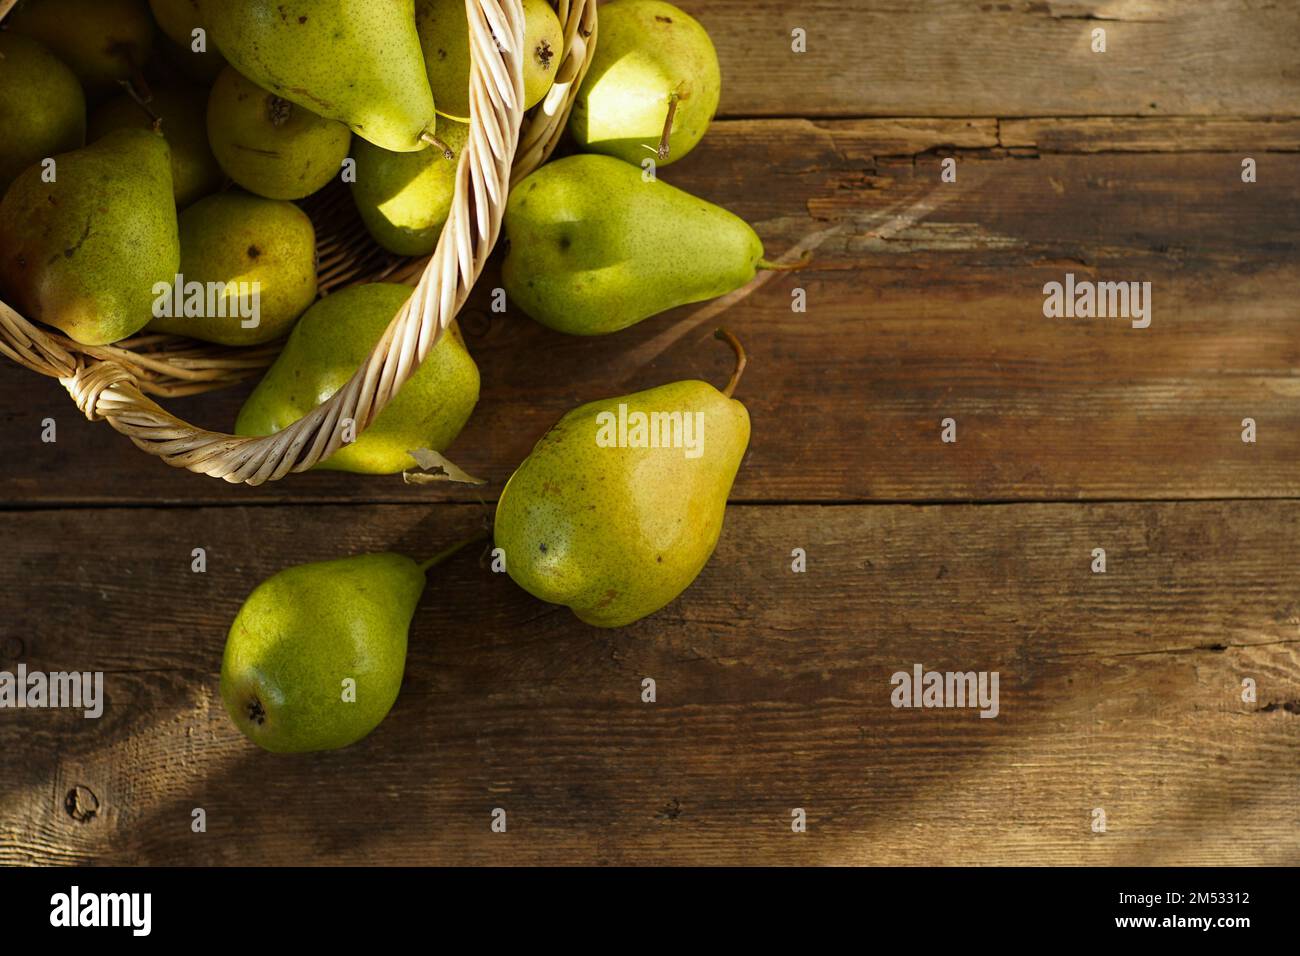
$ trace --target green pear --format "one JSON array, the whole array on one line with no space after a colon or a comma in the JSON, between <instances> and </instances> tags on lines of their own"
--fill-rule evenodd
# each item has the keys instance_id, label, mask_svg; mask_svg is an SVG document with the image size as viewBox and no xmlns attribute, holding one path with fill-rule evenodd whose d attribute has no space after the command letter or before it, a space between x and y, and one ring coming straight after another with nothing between
<instances>
[{"instance_id":1,"label":"green pear","mask_svg":"<svg viewBox=\"0 0 1300 956\"><path fill-rule=\"evenodd\" d=\"M25 0L4 22L10 32L32 37L43 43L68 65L94 97L116 90L119 81L136 79L149 59L155 30L146 0Z\"/></svg>"},{"instance_id":2,"label":"green pear","mask_svg":"<svg viewBox=\"0 0 1300 956\"><path fill-rule=\"evenodd\" d=\"M168 40L165 52L188 76L197 81L210 83L226 64L224 59L214 45L210 45L200 12L198 0L148 0L156 22ZM204 31L196 36L195 30Z\"/></svg>"},{"instance_id":3,"label":"green pear","mask_svg":"<svg viewBox=\"0 0 1300 956\"><path fill-rule=\"evenodd\" d=\"M92 143L111 130L130 127L152 129L156 119L170 149L173 187L177 207L182 208L220 188L225 178L210 149L204 119L206 92L198 87L154 85L150 99L143 105L126 93L107 101L92 113L88 127L88 138Z\"/></svg>"},{"instance_id":4,"label":"green pear","mask_svg":"<svg viewBox=\"0 0 1300 956\"><path fill-rule=\"evenodd\" d=\"M375 241L389 251L405 256L425 255L433 251L449 214L456 183L457 163L446 159L438 150L426 150L416 153L393 153L357 137L352 151L356 166L351 192L364 224ZM468 142L468 125L443 119L438 123L437 134L457 156Z\"/></svg>"},{"instance_id":5,"label":"green pear","mask_svg":"<svg viewBox=\"0 0 1300 956\"><path fill-rule=\"evenodd\" d=\"M245 189L267 198L289 200L304 198L319 190L337 174L349 150L352 136L345 124L319 116L258 86L231 67L226 68L213 85L209 99L206 118L209 142L219 165L230 178Z\"/></svg>"},{"instance_id":6,"label":"green pear","mask_svg":"<svg viewBox=\"0 0 1300 956\"><path fill-rule=\"evenodd\" d=\"M769 268L760 239L746 223L729 212L656 179L644 179L641 170L610 156L576 155L547 164L520 182L510 194L503 221L510 248L503 264L503 284L510 298L540 323L569 334L588 335L611 333L668 309L722 295L750 282L757 268Z\"/></svg>"},{"instance_id":7,"label":"green pear","mask_svg":"<svg viewBox=\"0 0 1300 956\"><path fill-rule=\"evenodd\" d=\"M435 126L435 109L424 66L411 0L200 0L200 11L214 41L228 61L243 74L279 96L327 118L346 123L357 135L391 151L419 151Z\"/></svg>"},{"instance_id":8,"label":"green pear","mask_svg":"<svg viewBox=\"0 0 1300 956\"><path fill-rule=\"evenodd\" d=\"M750 425L746 407L730 397L745 362L738 343L731 339L740 357L736 372L724 392L702 381L681 381L620 397L589 403L569 412L540 440L503 489L495 516L495 544L504 551L506 570L520 586L543 601L566 605L584 622L603 627L622 627L653 613L673 600L693 582L710 558L721 531L728 496L749 441Z\"/></svg>"},{"instance_id":9,"label":"green pear","mask_svg":"<svg viewBox=\"0 0 1300 956\"><path fill-rule=\"evenodd\" d=\"M415 16L429 81L438 110L443 115L462 122L469 122L470 107L468 90L470 71L469 27L464 0L416 0ZM523 74L526 110L540 102L552 86L563 54L563 31L556 12L547 0L522 0L525 21Z\"/></svg>"},{"instance_id":10,"label":"green pear","mask_svg":"<svg viewBox=\"0 0 1300 956\"><path fill-rule=\"evenodd\" d=\"M240 731L264 749L274 752L301 752L341 748L364 738L383 720L395 702L403 678L410 621L427 582L424 571L413 559L388 552L295 566L282 570L256 587L239 610L227 636L219 688L228 713Z\"/></svg>"},{"instance_id":11,"label":"green pear","mask_svg":"<svg viewBox=\"0 0 1300 956\"><path fill-rule=\"evenodd\" d=\"M83 91L74 73L40 42L14 33L0 31L0 196L21 171L47 157L84 146L86 131L86 109Z\"/></svg>"},{"instance_id":12,"label":"green pear","mask_svg":"<svg viewBox=\"0 0 1300 956\"><path fill-rule=\"evenodd\" d=\"M247 346L274 340L287 332L295 320L314 302L317 291L315 232L309 216L292 203L259 197L233 190L204 198L180 213L179 221L181 290L165 315L155 315L147 327L151 331L175 333L230 346ZM206 291L209 283L230 287L215 313L206 303ZM255 293L251 309L247 298ZM244 292L243 302L234 298Z\"/></svg>"},{"instance_id":13,"label":"green pear","mask_svg":"<svg viewBox=\"0 0 1300 956\"><path fill-rule=\"evenodd\" d=\"M673 5L659 0L616 0L600 5L599 38L593 60L576 96L569 125L580 149L614 156L639 166L648 157L665 166L686 156L701 139L718 108L722 79L716 52L707 32L697 21Z\"/></svg>"},{"instance_id":14,"label":"green pear","mask_svg":"<svg viewBox=\"0 0 1300 956\"><path fill-rule=\"evenodd\" d=\"M282 352L240 410L235 429L238 435L264 435L278 432L303 416L344 386L364 361L412 292L409 287L388 282L350 287L332 294L312 306L296 325ZM418 467L409 451L423 449L441 452L452 443L470 416L479 395L479 372L465 345L456 322L452 323L415 373L367 429L316 467L370 474L390 474Z\"/></svg>"},{"instance_id":15,"label":"green pear","mask_svg":"<svg viewBox=\"0 0 1300 956\"><path fill-rule=\"evenodd\" d=\"M57 327L77 341L89 345L109 344L133 334L148 322L157 297L171 287L180 259L168 146L162 135L142 129L115 130L89 146L54 157L54 182L46 182L42 166L30 167L13 182L0 205L0 283L13 297L10 302L30 317Z\"/></svg>"}]
</instances>

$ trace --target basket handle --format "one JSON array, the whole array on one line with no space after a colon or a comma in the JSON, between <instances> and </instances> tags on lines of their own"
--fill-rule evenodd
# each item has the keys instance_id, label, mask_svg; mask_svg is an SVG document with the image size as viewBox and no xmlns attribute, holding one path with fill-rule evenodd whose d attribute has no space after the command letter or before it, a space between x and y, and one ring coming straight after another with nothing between
<instances>
[{"instance_id":1,"label":"basket handle","mask_svg":"<svg viewBox=\"0 0 1300 956\"><path fill-rule=\"evenodd\" d=\"M510 185L541 165L562 135L575 90L589 64L596 31L596 0L558 0L558 13L565 30L565 56L557 72L556 85L533 118L524 124L522 66L524 18L520 0L466 0L471 52L470 91L471 117L468 142L458 161L454 200L437 246L407 302L395 316L361 368L332 397L277 434L245 438L198 428L170 414L143 393L131 371L111 358L97 358L65 348L58 340L0 301L0 352L31 369L60 379L83 412L91 419L103 419L142 449L172 465L237 483L256 485L310 468L343 445L341 422L351 419L358 434L367 427L415 372L464 303L497 241ZM0 0L0 13L11 4Z\"/></svg>"}]
</instances>

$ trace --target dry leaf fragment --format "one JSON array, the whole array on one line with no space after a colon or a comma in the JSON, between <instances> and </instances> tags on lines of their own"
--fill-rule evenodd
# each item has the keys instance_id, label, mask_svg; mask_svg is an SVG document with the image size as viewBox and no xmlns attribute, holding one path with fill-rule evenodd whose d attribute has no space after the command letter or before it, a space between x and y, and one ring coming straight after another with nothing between
<instances>
[{"instance_id":1,"label":"dry leaf fragment","mask_svg":"<svg viewBox=\"0 0 1300 956\"><path fill-rule=\"evenodd\" d=\"M407 451L417 462L422 471L403 471L403 481L407 484L429 484L439 482L452 482L478 485L487 484L486 480L477 478L468 474L438 452L426 448Z\"/></svg>"}]
</instances>

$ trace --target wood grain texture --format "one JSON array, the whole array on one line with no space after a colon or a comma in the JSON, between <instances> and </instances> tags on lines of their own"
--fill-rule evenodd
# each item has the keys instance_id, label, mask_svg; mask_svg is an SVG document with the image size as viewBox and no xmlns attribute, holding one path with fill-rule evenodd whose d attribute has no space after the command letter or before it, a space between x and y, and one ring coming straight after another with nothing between
<instances>
[{"instance_id":1,"label":"wood grain texture","mask_svg":"<svg viewBox=\"0 0 1300 956\"><path fill-rule=\"evenodd\" d=\"M253 584L286 564L385 547L422 555L461 535L479 519L473 506L417 506L98 510L93 526L76 510L4 514L0 570L11 620L0 666L106 671L108 706L101 721L50 711L7 711L0 722L0 863L276 864L281 863L1300 863L1300 502L1108 505L732 507L719 549L695 586L661 613L622 632L598 631L534 600L466 554L439 570L415 618L405 681L396 709L371 737L344 752L284 757L264 754L239 736L221 709L216 678L226 627ZM919 662L929 669L999 671L1000 716L985 720L970 711L892 708L890 674ZM90 556L101 533L138 542L110 563ZM209 548L209 572L190 573L189 548ZM1091 548L1107 548L1107 574L1089 572ZM807 810L810 832L790 833L792 807ZM808 573L789 572L794 546L808 549ZM492 808L507 809L508 833L489 832ZM192 808L207 810L208 833L190 832ZM640 703L642 678L656 679L658 702ZM1258 702L1241 702L1242 678L1258 681ZM1106 810L1107 833L1090 831L1092 808ZM142 582L148 585L152 612L140 615Z\"/></svg>"},{"instance_id":2,"label":"wood grain texture","mask_svg":"<svg viewBox=\"0 0 1300 956\"><path fill-rule=\"evenodd\" d=\"M684 308L601 340L570 339L488 306L492 264L461 323L483 374L482 402L449 456L491 483L483 488L408 487L396 479L313 473L249 490L166 468L102 424L82 421L59 384L0 366L0 668L105 670L109 703L101 721L53 711L0 711L0 864L551 863L1300 864L1300 423L1300 74L1294 66L1300 7L1274 0L866 3L688 0L715 38L724 70L723 115L697 150L661 176L751 220L773 256L816 240L814 266L769 280L718 316ZM390 718L360 745L332 754L270 757L237 735L217 696L217 670L228 624L254 584L286 565L387 548L427 555L482 522L507 477L549 425L577 403L688 377L723 382L731 360L709 333L722 322L742 336L752 356L741 391L755 426L717 553L694 586L662 612L628 629L603 633L533 599L465 554L440 569L415 618L403 692ZM1042 285L1065 276L1153 283L1153 324L1043 318ZM935 670L998 670L1001 714L892 708L890 675L918 663ZM249 387L173 403L193 422L226 429ZM958 444L939 442L941 418L958 420ZM808 54L789 52L793 27L808 29ZM190 573L191 548L208 549L208 573ZM809 833L790 833L791 808L807 810ZM808 573L790 573L792 548L808 549ZM492 808L508 810L509 832L489 832ZM1257 159L1258 183L1240 182L1244 156ZM657 680L658 702L640 703L642 678ZM1094 28L1107 30L1107 54L1087 49ZM957 159L958 182L939 183L945 157ZM44 418L57 419L58 443L40 443ZM1095 547L1107 549L1107 574L1088 569ZM1258 422L1258 443L1240 442L1244 417ZM207 811L208 833L190 832L193 808ZM791 312L793 289L807 291L807 313ZM1093 809L1106 812L1107 833L1091 832ZM1246 677L1258 682L1258 700L1240 699Z\"/></svg>"},{"instance_id":3,"label":"wood grain texture","mask_svg":"<svg viewBox=\"0 0 1300 956\"><path fill-rule=\"evenodd\" d=\"M1289 127L1262 123L1252 137L1235 124L1155 122L1136 140L1168 149L1187 136L1199 152L1091 152L1079 123L1017 126L1010 148L996 120L737 121L717 123L701 147L663 176L753 221L773 255L820 234L814 265L803 273L778 276L717 317L689 321L697 310L679 309L615 335L592 339L566 337L540 327L516 311L493 316L487 298L498 279L490 270L461 322L484 378L480 405L449 456L492 484L482 489L409 488L396 479L310 473L252 490L173 470L145 456L104 424L84 422L59 384L0 364L0 495L10 502L198 502L492 499L544 430L576 404L684 378L725 381L730 355L708 335L721 322L740 333L753 358L739 393L754 417L753 447L734 494L743 501L1190 498L1300 496L1300 331L1293 292L1300 284L1300 162ZM1152 327L1133 330L1124 319L1044 319L1042 287L1071 271L1080 279L1152 282ZM170 403L190 421L229 428L248 387ZM1240 182L1240 143L1258 151L1259 183ZM958 182L939 184L940 158L958 157ZM940 420L958 420L958 444L939 442ZM41 444L41 421L58 422L58 443ZM1259 442L1242 444L1241 420L1258 422ZM794 288L807 290L807 313L791 313ZM1122 133L1113 124L1100 134L1113 142Z\"/></svg>"},{"instance_id":4,"label":"wood grain texture","mask_svg":"<svg viewBox=\"0 0 1300 956\"><path fill-rule=\"evenodd\" d=\"M1295 115L1300 101L1300 76L1294 68L1300 8L1280 0L1108 0L1104 2L1052 2L1048 0L927 0L923 2L859 0L754 0L686 0L680 5L699 18L714 37L723 71L722 115L1041 116L1118 115ZM807 32L807 53L791 53L791 31L799 27ZM1091 51L1095 29L1106 31L1106 53Z\"/></svg>"}]
</instances>

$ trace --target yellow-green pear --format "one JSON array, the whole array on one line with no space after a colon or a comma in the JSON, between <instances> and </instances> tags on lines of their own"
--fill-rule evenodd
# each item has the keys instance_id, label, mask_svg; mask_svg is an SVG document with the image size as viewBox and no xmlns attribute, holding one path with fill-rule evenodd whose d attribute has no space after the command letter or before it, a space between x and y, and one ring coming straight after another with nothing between
<instances>
[{"instance_id":1,"label":"yellow-green pear","mask_svg":"<svg viewBox=\"0 0 1300 956\"><path fill-rule=\"evenodd\" d=\"M149 59L155 30L146 0L23 0L5 21L5 27L13 33L33 37L46 45L71 68L92 95L97 97L117 89L120 81L136 79Z\"/></svg>"},{"instance_id":2,"label":"yellow-green pear","mask_svg":"<svg viewBox=\"0 0 1300 956\"><path fill-rule=\"evenodd\" d=\"M600 5L599 38L591 65L579 89L570 118L570 130L582 150L609 154L639 166L648 157L661 166L677 161L689 153L701 139L716 112L720 98L721 75L716 52L707 32L694 18L663 0L615 0Z\"/></svg>"},{"instance_id":3,"label":"yellow-green pear","mask_svg":"<svg viewBox=\"0 0 1300 956\"><path fill-rule=\"evenodd\" d=\"M208 102L206 121L209 141L219 165L230 178L247 190L268 198L290 200L303 198L319 190L338 174L351 142L351 133L344 124L318 115L255 84L231 67L225 68L213 85Z\"/></svg>"},{"instance_id":4,"label":"yellow-green pear","mask_svg":"<svg viewBox=\"0 0 1300 956\"><path fill-rule=\"evenodd\" d=\"M405 256L421 256L433 251L449 214L455 188L457 162L447 160L440 150L431 149L415 153L393 153L358 138L354 141L355 177L350 189L362 220L375 241L389 251ZM468 141L468 125L444 119L437 124L437 135L457 158Z\"/></svg>"},{"instance_id":5,"label":"yellow-green pear","mask_svg":"<svg viewBox=\"0 0 1300 956\"><path fill-rule=\"evenodd\" d=\"M467 15L464 0L416 0L415 15L429 81L438 110L443 116L468 123L470 111L468 88L471 67ZM563 31L556 12L547 0L522 0L525 23L523 72L524 78L524 108L530 108L542 100L553 84L563 53Z\"/></svg>"},{"instance_id":6,"label":"yellow-green pear","mask_svg":"<svg viewBox=\"0 0 1300 956\"><path fill-rule=\"evenodd\" d=\"M761 240L744 221L725 210L653 178L644 178L640 169L608 156L575 155L544 165L512 189L503 221L510 248L503 264L503 283L510 298L536 320L561 332L583 335L607 334L676 306L716 297L748 283L758 268L774 268L764 259Z\"/></svg>"},{"instance_id":7,"label":"yellow-green pear","mask_svg":"<svg viewBox=\"0 0 1300 956\"><path fill-rule=\"evenodd\" d=\"M380 553L294 566L279 572L253 589L230 628L222 662L220 690L227 711L238 729L265 750L282 753L324 750L347 746L366 736L382 721L396 701L404 672L410 621L427 582L425 573L413 559L394 553Z\"/></svg>"},{"instance_id":8,"label":"yellow-green pear","mask_svg":"<svg viewBox=\"0 0 1300 956\"><path fill-rule=\"evenodd\" d=\"M317 290L315 232L309 217L294 204L232 190L201 199L179 214L180 281L173 296L148 324L149 331L176 333L223 345L246 346L270 341L284 335L315 299Z\"/></svg>"},{"instance_id":9,"label":"yellow-green pear","mask_svg":"<svg viewBox=\"0 0 1300 956\"><path fill-rule=\"evenodd\" d=\"M731 339L739 357L737 370L724 392L703 381L682 381L619 397L589 403L569 412L543 437L508 482L501 495L495 518L495 544L504 551L506 570L519 585L541 600L570 607L581 621L601 627L623 627L658 610L678 596L693 582L712 555L722 528L728 496L749 441L750 425L746 407L730 397L745 361L737 343Z\"/></svg>"},{"instance_id":10,"label":"yellow-green pear","mask_svg":"<svg viewBox=\"0 0 1300 956\"><path fill-rule=\"evenodd\" d=\"M226 64L215 45L209 43L206 29L203 25L198 0L148 0L156 22L167 38L165 53L193 80L210 83Z\"/></svg>"},{"instance_id":11,"label":"yellow-green pear","mask_svg":"<svg viewBox=\"0 0 1300 956\"><path fill-rule=\"evenodd\" d=\"M367 554L294 566L280 571L257 586L243 604L228 633L221 669L220 692L229 716L242 733L267 751L282 753L317 751L345 747L365 737L385 718L396 700L403 679L410 625L431 568L483 537L479 535L421 562L391 552Z\"/></svg>"},{"instance_id":12,"label":"yellow-green pear","mask_svg":"<svg viewBox=\"0 0 1300 956\"><path fill-rule=\"evenodd\" d=\"M327 118L343 122L361 137L391 151L419 151L435 126L434 100L430 90L415 24L413 0L199 0L202 18L223 55L244 75L279 96Z\"/></svg>"},{"instance_id":13,"label":"yellow-green pear","mask_svg":"<svg viewBox=\"0 0 1300 956\"><path fill-rule=\"evenodd\" d=\"M412 292L409 287L387 282L350 287L332 294L312 306L296 325L282 352L240 410L235 429L239 435L270 435L292 424L344 386L361 365ZM479 372L465 346L456 322L452 323L415 373L369 427L318 466L326 469L385 475L418 467L409 452L420 448L440 452L450 446L470 416L479 395Z\"/></svg>"},{"instance_id":14,"label":"yellow-green pear","mask_svg":"<svg viewBox=\"0 0 1300 956\"><path fill-rule=\"evenodd\" d=\"M21 171L47 157L78 148L85 144L86 110L83 91L75 74L44 45L31 38L8 32L0 32L0 196Z\"/></svg>"},{"instance_id":15,"label":"yellow-green pear","mask_svg":"<svg viewBox=\"0 0 1300 956\"><path fill-rule=\"evenodd\" d=\"M180 260L168 145L161 134L137 129L114 130L90 146L55 156L51 182L42 166L30 167L13 182L0 205L0 285L13 297L8 300L28 317L53 325L85 345L104 345L134 334L148 322L157 296L171 286Z\"/></svg>"},{"instance_id":16,"label":"yellow-green pear","mask_svg":"<svg viewBox=\"0 0 1300 956\"><path fill-rule=\"evenodd\" d=\"M152 130L156 119L170 149L174 196L178 208L184 208L197 199L219 189L225 178L210 149L204 118L207 94L199 87L153 85L147 104L142 104L126 93L107 101L92 113L88 126L88 140L93 142L111 130L129 127Z\"/></svg>"}]
</instances>

